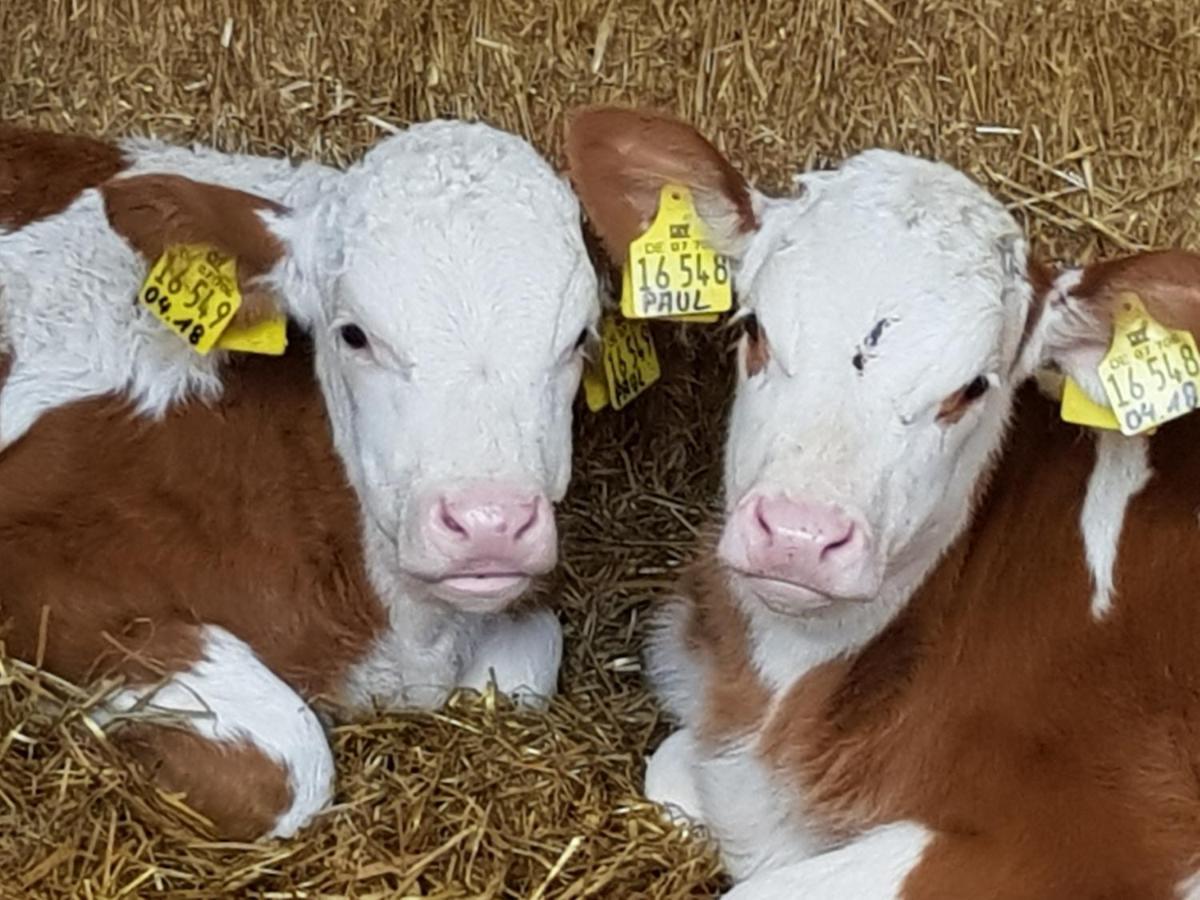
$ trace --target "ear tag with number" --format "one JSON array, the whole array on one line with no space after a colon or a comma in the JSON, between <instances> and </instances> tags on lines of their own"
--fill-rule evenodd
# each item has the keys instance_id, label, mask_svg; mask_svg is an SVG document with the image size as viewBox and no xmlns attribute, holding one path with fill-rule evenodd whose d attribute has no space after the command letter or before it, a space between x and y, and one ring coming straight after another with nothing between
<instances>
[{"instance_id":1,"label":"ear tag with number","mask_svg":"<svg viewBox=\"0 0 1200 900\"><path fill-rule=\"evenodd\" d=\"M1130 436L1146 432L1196 409L1200 404L1200 358L1194 337L1188 331L1169 329L1151 317L1136 294L1124 293L1119 296L1112 343L1098 370L1106 393L1122 433Z\"/></svg>"},{"instance_id":2,"label":"ear tag with number","mask_svg":"<svg viewBox=\"0 0 1200 900\"><path fill-rule=\"evenodd\" d=\"M623 277L621 309L626 318L674 318L692 321L715 321L717 314L728 311L733 305L729 261L716 253L707 242L704 224L696 211L690 189L680 185L669 184L662 187L657 215L645 233L631 242Z\"/></svg>"},{"instance_id":3,"label":"ear tag with number","mask_svg":"<svg viewBox=\"0 0 1200 900\"><path fill-rule=\"evenodd\" d=\"M628 405L661 377L661 369L648 325L639 321L630 321L614 315L606 315L600 325L601 344L599 360L585 369L584 378L585 397L590 411L597 412L610 403L615 411Z\"/></svg>"},{"instance_id":4,"label":"ear tag with number","mask_svg":"<svg viewBox=\"0 0 1200 900\"><path fill-rule=\"evenodd\" d=\"M203 245L176 245L166 249L149 273L139 293L139 302L183 341L199 354L206 355L213 347L240 307L242 300L237 281L235 260L211 247Z\"/></svg>"}]
</instances>

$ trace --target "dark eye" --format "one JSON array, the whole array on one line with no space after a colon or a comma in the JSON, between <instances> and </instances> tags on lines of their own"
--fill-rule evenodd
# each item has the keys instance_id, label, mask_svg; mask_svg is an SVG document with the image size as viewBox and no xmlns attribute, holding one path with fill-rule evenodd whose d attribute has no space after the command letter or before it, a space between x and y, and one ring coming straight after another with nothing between
<instances>
[{"instance_id":1,"label":"dark eye","mask_svg":"<svg viewBox=\"0 0 1200 900\"><path fill-rule=\"evenodd\" d=\"M584 328L574 345L574 349L577 350L582 349L586 344L590 336L590 328Z\"/></svg>"},{"instance_id":2,"label":"dark eye","mask_svg":"<svg viewBox=\"0 0 1200 900\"><path fill-rule=\"evenodd\" d=\"M760 337L760 327L757 318L754 314L750 314L741 319L743 332L751 341L758 341Z\"/></svg>"},{"instance_id":3,"label":"dark eye","mask_svg":"<svg viewBox=\"0 0 1200 900\"><path fill-rule=\"evenodd\" d=\"M365 348L368 344L368 340L366 335L360 327L354 324L348 324L343 326L339 329L340 335L345 344L350 348L354 350L360 350Z\"/></svg>"},{"instance_id":4,"label":"dark eye","mask_svg":"<svg viewBox=\"0 0 1200 900\"><path fill-rule=\"evenodd\" d=\"M970 402L979 398L987 391L990 386L990 382L987 377L983 375L979 375L969 383L962 390L962 396L965 401Z\"/></svg>"},{"instance_id":5,"label":"dark eye","mask_svg":"<svg viewBox=\"0 0 1200 900\"><path fill-rule=\"evenodd\" d=\"M764 370L770 358L770 352L761 327L755 315L750 314L745 316L740 320L745 338L745 369L748 377L753 377Z\"/></svg>"}]
</instances>

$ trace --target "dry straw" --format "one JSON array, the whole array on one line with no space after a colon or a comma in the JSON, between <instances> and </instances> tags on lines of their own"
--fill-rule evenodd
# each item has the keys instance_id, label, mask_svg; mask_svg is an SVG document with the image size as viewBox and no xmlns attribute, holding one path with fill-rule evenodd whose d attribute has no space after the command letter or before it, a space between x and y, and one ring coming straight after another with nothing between
<instances>
[{"instance_id":1,"label":"dry straw","mask_svg":"<svg viewBox=\"0 0 1200 900\"><path fill-rule=\"evenodd\" d=\"M481 117L525 134L557 159L565 111L579 103L617 101L673 109L707 129L761 186L783 190L798 167L828 164L849 151L878 144L934 155L966 168L1016 209L1045 253L1075 257L1171 243L1198 245L1200 14L1193 0L803 0L755 3L591 0L332 2L225 0L0 0L0 114L7 120L103 135L146 133L259 152L288 152L340 162L350 159L387 129L435 115ZM10 660L0 671L0 895L25 898L354 897L684 898L710 896L720 885L715 858L703 841L671 831L638 799L643 754L665 731L640 679L638 656L648 596L663 586L717 497L721 411L728 384L726 335L712 329L686 344L667 327L657 332L669 360L664 384L624 413L582 419L574 486L564 509L564 567L547 594L566 620L569 646L561 696L547 716L516 714L491 698L459 700L442 714L400 716L335 732L340 778L336 807L323 823L287 844L243 847L212 843L184 808L142 786L81 720L82 693Z\"/></svg>"}]
</instances>

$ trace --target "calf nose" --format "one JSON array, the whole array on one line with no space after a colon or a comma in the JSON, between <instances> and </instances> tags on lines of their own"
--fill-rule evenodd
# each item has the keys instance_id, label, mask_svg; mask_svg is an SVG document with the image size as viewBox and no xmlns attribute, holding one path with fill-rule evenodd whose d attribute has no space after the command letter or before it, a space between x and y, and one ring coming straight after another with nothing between
<instances>
[{"instance_id":1,"label":"calf nose","mask_svg":"<svg viewBox=\"0 0 1200 900\"><path fill-rule=\"evenodd\" d=\"M486 568L509 567L518 572L535 572L552 565L556 540L554 520L548 501L539 493L499 485L479 484L437 497L430 507L426 524L429 540L453 563L478 564Z\"/></svg>"},{"instance_id":2,"label":"calf nose","mask_svg":"<svg viewBox=\"0 0 1200 900\"><path fill-rule=\"evenodd\" d=\"M794 499L785 495L753 494L739 505L726 530L721 549L729 565L750 575L788 582L834 597L857 597L871 591L870 564L870 541L866 527L841 507L831 503Z\"/></svg>"}]
</instances>

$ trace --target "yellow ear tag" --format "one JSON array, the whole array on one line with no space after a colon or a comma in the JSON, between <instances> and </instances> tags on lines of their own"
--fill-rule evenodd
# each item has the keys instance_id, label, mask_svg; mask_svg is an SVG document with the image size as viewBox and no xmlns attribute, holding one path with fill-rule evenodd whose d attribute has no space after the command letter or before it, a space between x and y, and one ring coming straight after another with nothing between
<instances>
[{"instance_id":1,"label":"yellow ear tag","mask_svg":"<svg viewBox=\"0 0 1200 900\"><path fill-rule=\"evenodd\" d=\"M707 242L704 225L696 211L690 190L684 186L669 184L662 187L657 215L645 233L631 242L623 277L621 309L626 318L678 318L690 321L715 321L718 315L733 307L729 261L716 253Z\"/></svg>"},{"instance_id":2,"label":"yellow ear tag","mask_svg":"<svg viewBox=\"0 0 1200 900\"><path fill-rule=\"evenodd\" d=\"M216 347L223 350L277 356L283 355L287 347L287 320L282 316L244 327L231 327L225 330L217 342Z\"/></svg>"},{"instance_id":3,"label":"yellow ear tag","mask_svg":"<svg viewBox=\"0 0 1200 900\"><path fill-rule=\"evenodd\" d=\"M584 378L585 399L591 411L597 412L610 402L614 410L623 409L661 377L661 369L648 325L639 321L630 321L614 315L606 315L601 322L600 330L601 344L599 361L585 369Z\"/></svg>"},{"instance_id":4,"label":"yellow ear tag","mask_svg":"<svg viewBox=\"0 0 1200 900\"><path fill-rule=\"evenodd\" d=\"M1063 383L1060 411L1061 418L1066 422L1106 430L1119 430L1120 426L1116 416L1109 407L1095 403L1073 379L1066 378Z\"/></svg>"},{"instance_id":5,"label":"yellow ear tag","mask_svg":"<svg viewBox=\"0 0 1200 900\"><path fill-rule=\"evenodd\" d=\"M1124 293L1117 298L1119 306L1114 322L1113 342L1098 369L1108 398L1123 434L1131 436L1148 431L1194 410L1200 405L1200 356L1193 336L1185 330L1170 330L1152 318L1136 294Z\"/></svg>"},{"instance_id":6,"label":"yellow ear tag","mask_svg":"<svg viewBox=\"0 0 1200 900\"><path fill-rule=\"evenodd\" d=\"M206 245L177 245L168 248L152 268L139 293L139 302L183 341L199 354L206 355L213 347L240 307L242 300L237 281L235 260Z\"/></svg>"}]
</instances>

